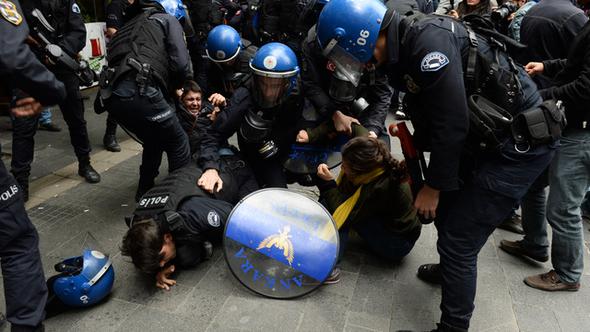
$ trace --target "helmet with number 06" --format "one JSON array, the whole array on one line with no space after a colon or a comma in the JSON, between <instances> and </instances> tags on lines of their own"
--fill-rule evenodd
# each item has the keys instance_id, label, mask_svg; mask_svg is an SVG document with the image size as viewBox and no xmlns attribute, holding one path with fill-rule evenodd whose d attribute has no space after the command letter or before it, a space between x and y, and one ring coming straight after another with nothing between
<instances>
[{"instance_id":1,"label":"helmet with number 06","mask_svg":"<svg viewBox=\"0 0 590 332\"><path fill-rule=\"evenodd\" d=\"M320 14L316 29L317 39L324 55L334 63L341 73L345 75L354 85L358 85L364 64L371 59L382 24L385 19L387 8L380 0L331 0L325 6Z\"/></svg>"},{"instance_id":2,"label":"helmet with number 06","mask_svg":"<svg viewBox=\"0 0 590 332\"><path fill-rule=\"evenodd\" d=\"M56 270L59 274L49 279L48 286L51 292L64 303L70 306L79 307L85 307L93 305L97 303L109 294L113 285L115 273L109 257L99 251L93 250L85 249L82 256L69 258L55 265Z\"/></svg>"},{"instance_id":3,"label":"helmet with number 06","mask_svg":"<svg viewBox=\"0 0 590 332\"><path fill-rule=\"evenodd\" d=\"M250 63L250 67L253 72L257 90L256 93L258 105L263 108L271 108L281 103L284 97L288 96L296 84L296 79L299 72L299 68L296 55L289 47L281 43L273 42L264 45L256 52Z\"/></svg>"}]
</instances>

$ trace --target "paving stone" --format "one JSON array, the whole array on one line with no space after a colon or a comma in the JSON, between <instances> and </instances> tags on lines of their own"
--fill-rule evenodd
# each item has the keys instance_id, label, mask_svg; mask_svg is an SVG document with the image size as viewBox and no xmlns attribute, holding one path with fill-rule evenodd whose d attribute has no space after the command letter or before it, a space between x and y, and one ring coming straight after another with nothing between
<instances>
[{"instance_id":1,"label":"paving stone","mask_svg":"<svg viewBox=\"0 0 590 332\"><path fill-rule=\"evenodd\" d=\"M205 331L206 325L195 321L189 316L181 316L143 306L140 306L122 322L116 331L127 332L163 331L175 331L179 332L186 331Z\"/></svg>"},{"instance_id":2,"label":"paving stone","mask_svg":"<svg viewBox=\"0 0 590 332\"><path fill-rule=\"evenodd\" d=\"M369 332L380 331L378 330L374 330L358 326L352 325L347 325L344 327L344 331L347 332Z\"/></svg>"},{"instance_id":3,"label":"paving stone","mask_svg":"<svg viewBox=\"0 0 590 332\"><path fill-rule=\"evenodd\" d=\"M558 321L556 316L552 310L541 303L538 305L534 305L515 302L514 305L515 314L518 320L518 326L521 332L548 331L558 331L560 330Z\"/></svg>"},{"instance_id":4,"label":"paving stone","mask_svg":"<svg viewBox=\"0 0 590 332\"><path fill-rule=\"evenodd\" d=\"M344 296L337 294L331 293L326 290L327 286L321 288L307 296L305 303L304 314L298 326L297 331L342 331L345 325L347 312L351 306L351 300Z\"/></svg>"},{"instance_id":5,"label":"paving stone","mask_svg":"<svg viewBox=\"0 0 590 332\"><path fill-rule=\"evenodd\" d=\"M590 332L590 312L587 307L583 312L567 310L570 308L557 308L553 310L559 326L562 331L571 331ZM587 306L587 302L583 303Z\"/></svg>"},{"instance_id":6,"label":"paving stone","mask_svg":"<svg viewBox=\"0 0 590 332\"><path fill-rule=\"evenodd\" d=\"M353 296L357 283L359 277L359 273L352 273L345 271L341 271L340 281L338 283L324 286L321 286L324 291L336 294L341 295L349 299Z\"/></svg>"},{"instance_id":7,"label":"paving stone","mask_svg":"<svg viewBox=\"0 0 590 332\"><path fill-rule=\"evenodd\" d=\"M246 299L238 297L230 296L224 304L215 320L208 329L212 331L224 330L227 328L233 328L244 329L252 331L270 331L275 330L279 327L285 331L294 331L297 327L304 313L299 310L292 310L287 306L285 301L253 298L251 299Z\"/></svg>"},{"instance_id":8,"label":"paving stone","mask_svg":"<svg viewBox=\"0 0 590 332\"><path fill-rule=\"evenodd\" d=\"M389 331L390 327L391 319L378 316L367 313L361 313L353 311L349 311L346 320L346 324L345 331L347 330L352 326L372 331Z\"/></svg>"},{"instance_id":9,"label":"paving stone","mask_svg":"<svg viewBox=\"0 0 590 332\"><path fill-rule=\"evenodd\" d=\"M368 272L368 270L364 269L365 265L361 270L353 296L351 300L351 308L358 312L371 313L371 314L383 317L390 317L394 301L394 295L393 287L395 283L393 279L383 279L382 276L387 274L380 273L370 274L364 274L363 271ZM370 271L378 271L374 267Z\"/></svg>"}]
</instances>

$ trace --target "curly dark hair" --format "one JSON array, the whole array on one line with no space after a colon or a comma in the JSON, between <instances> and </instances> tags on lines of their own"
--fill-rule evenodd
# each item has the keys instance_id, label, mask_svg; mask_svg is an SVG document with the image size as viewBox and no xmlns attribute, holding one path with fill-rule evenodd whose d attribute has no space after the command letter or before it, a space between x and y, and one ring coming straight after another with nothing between
<instances>
[{"instance_id":1,"label":"curly dark hair","mask_svg":"<svg viewBox=\"0 0 590 332\"><path fill-rule=\"evenodd\" d=\"M130 256L134 265L144 273L153 274L157 273L161 269L159 264L163 257L160 253L164 242L164 234L154 219L150 218L134 223L123 238L121 250L123 256Z\"/></svg>"},{"instance_id":2,"label":"curly dark hair","mask_svg":"<svg viewBox=\"0 0 590 332\"><path fill-rule=\"evenodd\" d=\"M397 182L405 180L408 176L407 170L405 162L396 160L391 154L386 144L382 141L378 139L363 136L354 138L347 142L342 149L342 158L350 170L352 176L364 174L369 172L379 167L383 167L392 174Z\"/></svg>"}]
</instances>

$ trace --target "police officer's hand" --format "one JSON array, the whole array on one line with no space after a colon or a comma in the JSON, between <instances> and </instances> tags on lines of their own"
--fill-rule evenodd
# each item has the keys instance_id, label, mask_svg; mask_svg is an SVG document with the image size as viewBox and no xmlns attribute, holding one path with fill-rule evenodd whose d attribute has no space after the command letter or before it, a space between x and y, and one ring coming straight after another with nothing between
<instances>
[{"instance_id":1,"label":"police officer's hand","mask_svg":"<svg viewBox=\"0 0 590 332\"><path fill-rule=\"evenodd\" d=\"M524 68L528 75L533 76L537 74L542 74L544 71L544 64L541 62L529 62Z\"/></svg>"},{"instance_id":2,"label":"police officer's hand","mask_svg":"<svg viewBox=\"0 0 590 332\"><path fill-rule=\"evenodd\" d=\"M300 130L297 135L296 140L297 143L307 143L309 142L309 138L308 134L306 130Z\"/></svg>"},{"instance_id":3,"label":"police officer's hand","mask_svg":"<svg viewBox=\"0 0 590 332\"><path fill-rule=\"evenodd\" d=\"M375 132L373 131L369 131L368 136L369 138L373 138L377 139L378 138Z\"/></svg>"},{"instance_id":4,"label":"police officer's hand","mask_svg":"<svg viewBox=\"0 0 590 332\"><path fill-rule=\"evenodd\" d=\"M216 120L217 114L221 111L219 107L215 106L210 114L207 115L207 116L213 123Z\"/></svg>"},{"instance_id":5,"label":"police officer's hand","mask_svg":"<svg viewBox=\"0 0 590 332\"><path fill-rule=\"evenodd\" d=\"M156 287L166 290L170 290L170 287L175 285L176 281L172 279L169 279L169 276L173 273L175 269L175 265L171 265L167 267L158 272L156 276Z\"/></svg>"},{"instance_id":6,"label":"police officer's hand","mask_svg":"<svg viewBox=\"0 0 590 332\"><path fill-rule=\"evenodd\" d=\"M42 105L33 98L31 97L28 97L17 100L15 104L15 107L11 108L11 113L16 117L24 117L36 115L40 113L42 109Z\"/></svg>"},{"instance_id":7,"label":"police officer's hand","mask_svg":"<svg viewBox=\"0 0 590 332\"><path fill-rule=\"evenodd\" d=\"M418 212L420 214L426 219L432 219L436 218L436 210L438 205L439 199L439 195L440 191L430 187L428 185L424 185L424 186L419 192L415 200L414 205Z\"/></svg>"},{"instance_id":8,"label":"police officer's hand","mask_svg":"<svg viewBox=\"0 0 590 332\"><path fill-rule=\"evenodd\" d=\"M222 95L218 93L214 93L208 98L209 102L215 106L226 106L226 98Z\"/></svg>"},{"instance_id":9,"label":"police officer's hand","mask_svg":"<svg viewBox=\"0 0 590 332\"><path fill-rule=\"evenodd\" d=\"M325 181L330 181L334 180L334 176L333 175L326 164L322 163L323 164L318 165L317 170L317 176L321 179Z\"/></svg>"},{"instance_id":10,"label":"police officer's hand","mask_svg":"<svg viewBox=\"0 0 590 332\"><path fill-rule=\"evenodd\" d=\"M349 135L352 133L352 123L356 123L360 125L360 122L356 119L352 117L348 116L344 114L340 111L337 111L333 113L332 118L335 128L337 132L345 133Z\"/></svg>"},{"instance_id":11,"label":"police officer's hand","mask_svg":"<svg viewBox=\"0 0 590 332\"><path fill-rule=\"evenodd\" d=\"M200 177L197 182L198 186L204 190L210 193L218 192L222 190L223 182L219 175L218 171L215 169L207 169Z\"/></svg>"}]
</instances>

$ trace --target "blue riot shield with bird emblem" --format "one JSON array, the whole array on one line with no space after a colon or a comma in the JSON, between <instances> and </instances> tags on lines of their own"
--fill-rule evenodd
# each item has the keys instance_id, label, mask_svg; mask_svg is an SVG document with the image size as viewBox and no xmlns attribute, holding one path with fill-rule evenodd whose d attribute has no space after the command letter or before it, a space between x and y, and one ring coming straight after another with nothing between
<instances>
[{"instance_id":1,"label":"blue riot shield with bird emblem","mask_svg":"<svg viewBox=\"0 0 590 332\"><path fill-rule=\"evenodd\" d=\"M319 287L330 274L337 261L339 249L338 231L332 217L321 204L301 194L284 189L272 188L257 191L246 197L235 206L230 215L226 224L223 242L225 258L234 276L245 286L256 293L273 298L292 298L304 295Z\"/></svg>"}]
</instances>

